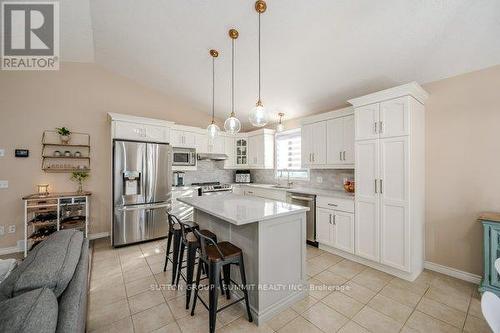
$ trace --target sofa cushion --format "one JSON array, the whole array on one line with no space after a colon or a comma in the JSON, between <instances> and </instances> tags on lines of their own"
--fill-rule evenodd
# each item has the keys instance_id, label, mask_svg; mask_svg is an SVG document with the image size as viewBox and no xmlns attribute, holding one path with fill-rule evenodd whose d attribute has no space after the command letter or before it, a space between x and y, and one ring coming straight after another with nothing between
<instances>
[{"instance_id":1,"label":"sofa cushion","mask_svg":"<svg viewBox=\"0 0 500 333\"><path fill-rule=\"evenodd\" d=\"M38 332L42 333L55 331L57 323L58 311L58 306L57 299L53 292L47 288L42 288L30 291L16 297L5 300L0 303L0 332L6 333L15 332L32 333Z\"/></svg>"},{"instance_id":2,"label":"sofa cushion","mask_svg":"<svg viewBox=\"0 0 500 333\"><path fill-rule=\"evenodd\" d=\"M89 243L86 238L83 243L82 249L79 261L71 281L66 289L59 299L59 309L57 329L57 333L85 333L87 302L88 279L89 265Z\"/></svg>"},{"instance_id":3,"label":"sofa cushion","mask_svg":"<svg viewBox=\"0 0 500 333\"><path fill-rule=\"evenodd\" d=\"M79 260L83 239L83 232L75 230L62 230L52 234L45 240L36 246L9 276L0 284L0 301L17 296L31 290L46 287L52 290L58 298L66 288L72 277Z\"/></svg>"}]
</instances>

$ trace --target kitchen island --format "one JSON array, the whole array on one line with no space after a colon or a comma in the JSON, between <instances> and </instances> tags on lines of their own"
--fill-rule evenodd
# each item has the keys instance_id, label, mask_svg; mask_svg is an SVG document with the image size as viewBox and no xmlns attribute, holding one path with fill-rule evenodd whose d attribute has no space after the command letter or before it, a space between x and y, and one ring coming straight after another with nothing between
<instances>
[{"instance_id":1,"label":"kitchen island","mask_svg":"<svg viewBox=\"0 0 500 333\"><path fill-rule=\"evenodd\" d=\"M208 229L217 235L219 241L229 241L243 250L247 282L249 286L249 297L251 310L257 323L263 323L294 302L304 297L307 293L306 258L306 212L308 208L289 204L284 202L256 197L239 195L231 193L226 193L217 195L194 197L178 198L177 200L194 208L194 221L199 224L201 229ZM235 281L240 282L238 269L234 267L230 275L235 276Z\"/></svg>"}]
</instances>

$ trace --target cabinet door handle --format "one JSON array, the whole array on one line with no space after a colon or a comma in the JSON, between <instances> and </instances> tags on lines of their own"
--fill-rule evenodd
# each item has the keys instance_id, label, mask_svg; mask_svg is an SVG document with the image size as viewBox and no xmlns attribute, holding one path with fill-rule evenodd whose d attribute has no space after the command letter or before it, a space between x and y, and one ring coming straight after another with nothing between
<instances>
[{"instance_id":1,"label":"cabinet door handle","mask_svg":"<svg viewBox=\"0 0 500 333\"><path fill-rule=\"evenodd\" d=\"M329 224L332 224L332 214L329 214Z\"/></svg>"},{"instance_id":2,"label":"cabinet door handle","mask_svg":"<svg viewBox=\"0 0 500 333\"><path fill-rule=\"evenodd\" d=\"M379 121L379 132L382 133L383 133L383 122L381 121Z\"/></svg>"},{"instance_id":3,"label":"cabinet door handle","mask_svg":"<svg viewBox=\"0 0 500 333\"><path fill-rule=\"evenodd\" d=\"M335 213L334 215L333 213L333 225L336 225Z\"/></svg>"},{"instance_id":4,"label":"cabinet door handle","mask_svg":"<svg viewBox=\"0 0 500 333\"><path fill-rule=\"evenodd\" d=\"M346 156L346 151L343 151L343 158L344 162L346 159L345 154Z\"/></svg>"},{"instance_id":5,"label":"cabinet door handle","mask_svg":"<svg viewBox=\"0 0 500 333\"><path fill-rule=\"evenodd\" d=\"M378 193L377 179L375 179L374 182L375 193Z\"/></svg>"},{"instance_id":6,"label":"cabinet door handle","mask_svg":"<svg viewBox=\"0 0 500 333\"><path fill-rule=\"evenodd\" d=\"M374 133L377 134L378 133L377 130L377 122L374 122Z\"/></svg>"},{"instance_id":7,"label":"cabinet door handle","mask_svg":"<svg viewBox=\"0 0 500 333\"><path fill-rule=\"evenodd\" d=\"M342 161L342 153L340 150L339 155L339 160Z\"/></svg>"},{"instance_id":8,"label":"cabinet door handle","mask_svg":"<svg viewBox=\"0 0 500 333\"><path fill-rule=\"evenodd\" d=\"M382 179L378 180L380 181L380 193L383 194L383 180Z\"/></svg>"},{"instance_id":9,"label":"cabinet door handle","mask_svg":"<svg viewBox=\"0 0 500 333\"><path fill-rule=\"evenodd\" d=\"M312 153L313 161L314 163L315 161L315 153Z\"/></svg>"},{"instance_id":10,"label":"cabinet door handle","mask_svg":"<svg viewBox=\"0 0 500 333\"><path fill-rule=\"evenodd\" d=\"M330 206L337 207L338 205L337 204L329 203L328 202L328 206Z\"/></svg>"}]
</instances>

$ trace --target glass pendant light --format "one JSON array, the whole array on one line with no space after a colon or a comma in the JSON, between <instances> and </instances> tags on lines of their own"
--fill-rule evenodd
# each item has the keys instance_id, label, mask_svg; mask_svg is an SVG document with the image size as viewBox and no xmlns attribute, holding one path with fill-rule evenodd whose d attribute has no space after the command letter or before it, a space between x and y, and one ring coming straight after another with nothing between
<instances>
[{"instance_id":1,"label":"glass pendant light","mask_svg":"<svg viewBox=\"0 0 500 333\"><path fill-rule=\"evenodd\" d=\"M265 12L267 8L266 2L262 0L258 0L255 4L255 8L259 15L258 24L258 87L258 100L255 107L251 111L249 116L249 120L253 126L258 127L262 127L266 125L269 121L268 114L262 103L261 98L261 14Z\"/></svg>"},{"instance_id":2,"label":"glass pendant light","mask_svg":"<svg viewBox=\"0 0 500 333\"><path fill-rule=\"evenodd\" d=\"M282 119L284 115L284 113L278 113L279 117L279 122L276 127L276 131L278 132L282 132L284 130L284 126L282 122Z\"/></svg>"},{"instance_id":3,"label":"glass pendant light","mask_svg":"<svg viewBox=\"0 0 500 333\"><path fill-rule=\"evenodd\" d=\"M225 131L231 134L237 134L241 129L241 125L240 121L236 118L234 108L234 47L235 41L239 35L238 31L235 29L229 29L229 35L232 40L232 50L231 85L231 112L230 117L225 120L224 127Z\"/></svg>"},{"instance_id":4,"label":"glass pendant light","mask_svg":"<svg viewBox=\"0 0 500 333\"><path fill-rule=\"evenodd\" d=\"M218 57L218 51L213 49L212 48L209 52L212 57L212 120L210 125L208 125L207 129L209 137L209 138L213 139L218 135L220 131L219 127L215 124L214 118L215 102L215 58Z\"/></svg>"}]
</instances>

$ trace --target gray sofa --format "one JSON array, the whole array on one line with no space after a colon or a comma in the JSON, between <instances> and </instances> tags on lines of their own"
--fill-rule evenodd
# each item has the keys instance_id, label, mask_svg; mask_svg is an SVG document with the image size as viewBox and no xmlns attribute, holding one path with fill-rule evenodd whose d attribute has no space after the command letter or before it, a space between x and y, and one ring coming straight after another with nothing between
<instances>
[{"instance_id":1,"label":"gray sofa","mask_svg":"<svg viewBox=\"0 0 500 333\"><path fill-rule=\"evenodd\" d=\"M83 238L83 233L75 230L62 230L53 234L34 248L0 285L0 332L85 332L87 300L89 261L89 246L88 240Z\"/></svg>"}]
</instances>

